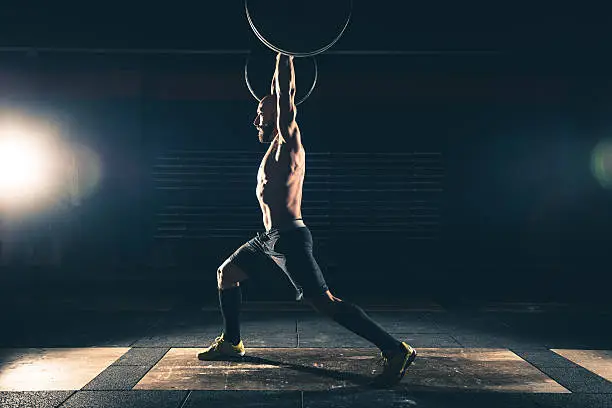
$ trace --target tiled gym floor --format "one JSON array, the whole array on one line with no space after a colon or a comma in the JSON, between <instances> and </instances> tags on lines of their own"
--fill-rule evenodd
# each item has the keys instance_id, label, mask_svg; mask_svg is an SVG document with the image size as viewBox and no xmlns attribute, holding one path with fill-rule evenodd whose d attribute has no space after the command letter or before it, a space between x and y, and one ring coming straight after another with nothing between
<instances>
[{"instance_id":1,"label":"tiled gym floor","mask_svg":"<svg viewBox=\"0 0 612 408\"><path fill-rule=\"evenodd\" d=\"M112 311L103 307L30 309L2 316L0 344L0 407L193 407L239 406L254 407L495 407L612 407L612 313L598 309L580 309L569 305L487 304L461 309L445 308L429 301L400 306L363 306L373 318L392 333L417 348L419 356L400 385L390 390L370 389L366 383L380 370L378 349L344 329L299 304L272 303L246 303L242 315L242 331L248 357L241 362L204 362L197 360L196 353L221 332L221 318L213 305L204 309L171 306L151 308L117 307Z\"/></svg>"}]
</instances>

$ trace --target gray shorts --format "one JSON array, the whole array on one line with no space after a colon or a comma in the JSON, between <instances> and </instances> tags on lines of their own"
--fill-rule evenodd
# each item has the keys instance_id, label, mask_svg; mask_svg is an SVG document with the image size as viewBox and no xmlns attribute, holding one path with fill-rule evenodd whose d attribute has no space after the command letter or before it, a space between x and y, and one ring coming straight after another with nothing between
<instances>
[{"instance_id":1,"label":"gray shorts","mask_svg":"<svg viewBox=\"0 0 612 408\"><path fill-rule=\"evenodd\" d=\"M274 228L267 232L259 233L234 252L230 257L230 262L234 263L244 271L248 277L264 283L270 277L270 273L284 272L296 290L296 300L301 300L305 293L307 298L323 294L328 290L324 277L313 255L313 242L310 230L303 223L278 229Z\"/></svg>"}]
</instances>

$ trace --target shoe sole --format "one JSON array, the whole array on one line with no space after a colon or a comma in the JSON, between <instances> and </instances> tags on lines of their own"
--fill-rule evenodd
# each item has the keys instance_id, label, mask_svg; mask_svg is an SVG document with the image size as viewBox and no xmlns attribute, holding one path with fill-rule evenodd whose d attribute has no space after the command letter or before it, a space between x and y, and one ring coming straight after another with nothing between
<instances>
[{"instance_id":1,"label":"shoe sole","mask_svg":"<svg viewBox=\"0 0 612 408\"><path fill-rule=\"evenodd\" d=\"M220 355L210 358L201 358L199 355L197 356L198 360L203 361L220 361L239 360L243 360L245 355L245 353L241 353L243 354L229 355Z\"/></svg>"}]
</instances>

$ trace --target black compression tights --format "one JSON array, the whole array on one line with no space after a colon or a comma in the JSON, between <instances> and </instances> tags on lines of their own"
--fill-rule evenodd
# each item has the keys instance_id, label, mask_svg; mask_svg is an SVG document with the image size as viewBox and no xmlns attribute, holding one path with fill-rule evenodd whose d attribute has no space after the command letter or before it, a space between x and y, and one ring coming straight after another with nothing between
<instances>
[{"instance_id":1,"label":"black compression tights","mask_svg":"<svg viewBox=\"0 0 612 408\"><path fill-rule=\"evenodd\" d=\"M344 327L374 344L385 354L393 353L401 348L401 342L396 339L384 330L380 325L375 322L358 306L349 302L341 301L333 301L325 295L321 297L307 300L319 312L329 317Z\"/></svg>"}]
</instances>

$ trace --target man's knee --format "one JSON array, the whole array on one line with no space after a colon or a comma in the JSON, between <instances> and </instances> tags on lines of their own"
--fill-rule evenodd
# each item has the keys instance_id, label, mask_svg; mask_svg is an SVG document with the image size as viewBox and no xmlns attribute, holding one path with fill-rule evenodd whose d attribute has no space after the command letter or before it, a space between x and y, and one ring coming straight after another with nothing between
<instances>
[{"instance_id":1,"label":"man's knee","mask_svg":"<svg viewBox=\"0 0 612 408\"><path fill-rule=\"evenodd\" d=\"M218 289L221 290L227 289L239 286L239 282L247 278L246 273L239 267L235 264L229 261L225 261L217 270L217 277Z\"/></svg>"}]
</instances>

